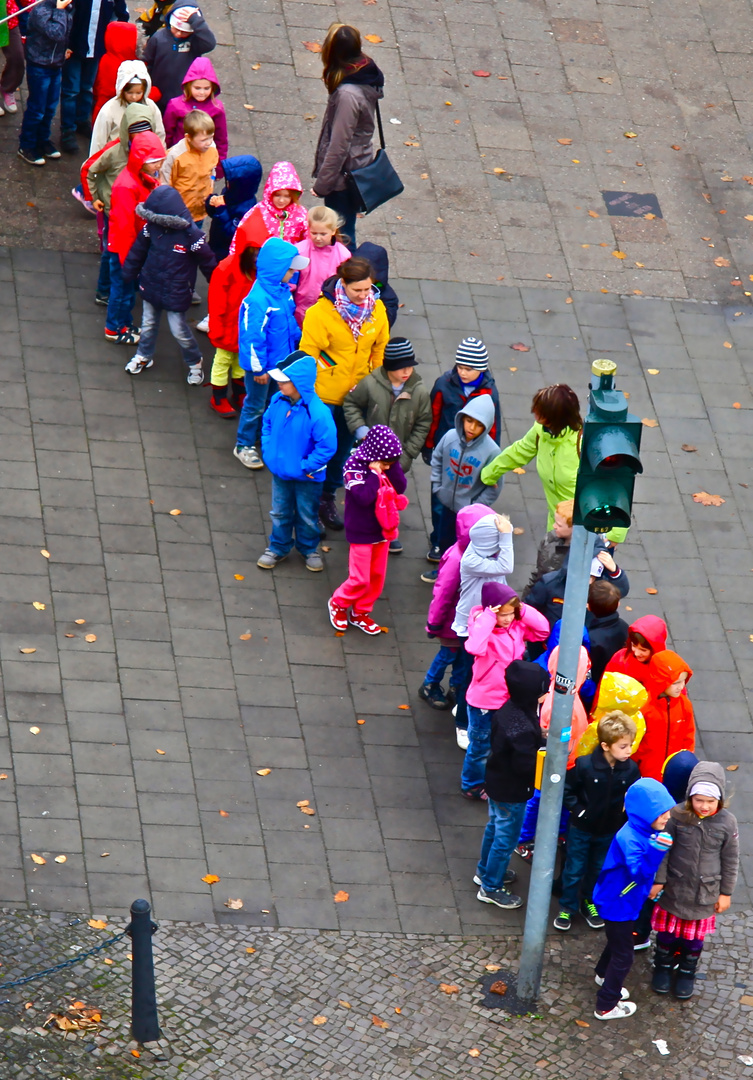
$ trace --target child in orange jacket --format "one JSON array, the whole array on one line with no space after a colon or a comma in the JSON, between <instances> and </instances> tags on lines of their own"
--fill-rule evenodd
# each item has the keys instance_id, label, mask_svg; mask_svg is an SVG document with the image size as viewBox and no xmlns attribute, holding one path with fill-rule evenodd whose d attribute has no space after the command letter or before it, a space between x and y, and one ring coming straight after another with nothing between
<instances>
[{"instance_id":1,"label":"child in orange jacket","mask_svg":"<svg viewBox=\"0 0 753 1080\"><path fill-rule=\"evenodd\" d=\"M646 733L633 757L639 767L642 776L661 780L663 767L667 759L680 750L695 750L695 728L693 707L684 690L693 673L689 665L675 652L666 650L654 654L650 662L646 685L650 695L649 701L642 711L646 724Z\"/></svg>"}]
</instances>

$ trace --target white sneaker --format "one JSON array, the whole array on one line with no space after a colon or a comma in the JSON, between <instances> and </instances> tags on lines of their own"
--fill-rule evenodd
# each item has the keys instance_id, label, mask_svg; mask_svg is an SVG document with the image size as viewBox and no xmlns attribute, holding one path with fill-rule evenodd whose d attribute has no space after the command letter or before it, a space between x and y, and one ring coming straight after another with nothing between
<instances>
[{"instance_id":1,"label":"white sneaker","mask_svg":"<svg viewBox=\"0 0 753 1080\"><path fill-rule=\"evenodd\" d=\"M209 315L207 314L201 321L196 324L196 329L204 333L209 333Z\"/></svg>"},{"instance_id":2,"label":"white sneaker","mask_svg":"<svg viewBox=\"0 0 753 1080\"><path fill-rule=\"evenodd\" d=\"M615 1005L613 1009L603 1014L597 1010L594 1011L594 1016L599 1020L606 1021L610 1020L630 1017L636 1012L637 1006L634 1002L628 1001L621 1001Z\"/></svg>"},{"instance_id":3,"label":"white sneaker","mask_svg":"<svg viewBox=\"0 0 753 1080\"><path fill-rule=\"evenodd\" d=\"M203 386L204 378L203 368L200 362L189 367L189 372L187 378L187 384L195 386Z\"/></svg>"},{"instance_id":4,"label":"white sneaker","mask_svg":"<svg viewBox=\"0 0 753 1080\"><path fill-rule=\"evenodd\" d=\"M252 469L262 469L264 464L258 452L255 447L238 447L236 446L233 451L234 456L247 468Z\"/></svg>"},{"instance_id":5,"label":"white sneaker","mask_svg":"<svg viewBox=\"0 0 753 1080\"><path fill-rule=\"evenodd\" d=\"M153 367L153 359L144 357L138 354L137 353L125 366L125 371L132 375L138 375L144 370Z\"/></svg>"},{"instance_id":6,"label":"white sneaker","mask_svg":"<svg viewBox=\"0 0 753 1080\"><path fill-rule=\"evenodd\" d=\"M456 728L456 735L457 745L464 751L468 749L469 741L467 730Z\"/></svg>"},{"instance_id":7,"label":"white sneaker","mask_svg":"<svg viewBox=\"0 0 753 1080\"><path fill-rule=\"evenodd\" d=\"M622 986L621 991L621 1000L625 1001L630 998L630 993L628 989ZM602 986L604 982L604 978L597 975L595 977L595 982L598 986Z\"/></svg>"}]
</instances>

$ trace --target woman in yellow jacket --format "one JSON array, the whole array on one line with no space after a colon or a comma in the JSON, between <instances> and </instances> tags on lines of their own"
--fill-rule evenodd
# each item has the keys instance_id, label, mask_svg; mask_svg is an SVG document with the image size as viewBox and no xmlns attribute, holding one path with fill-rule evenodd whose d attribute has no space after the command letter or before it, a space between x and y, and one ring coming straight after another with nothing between
<instances>
[{"instance_id":1,"label":"woman in yellow jacket","mask_svg":"<svg viewBox=\"0 0 753 1080\"><path fill-rule=\"evenodd\" d=\"M321 298L305 312L300 349L316 359L318 371L315 387L316 394L332 411L337 433L337 450L328 465L320 506L320 520L331 529L343 529L343 523L337 512L334 493L343 485L342 468L353 446L353 436L348 429L342 406L346 395L367 375L382 365L385 346L389 339L389 326L386 310L373 283L373 269L367 259L355 255L339 266L337 275L323 282Z\"/></svg>"}]
</instances>

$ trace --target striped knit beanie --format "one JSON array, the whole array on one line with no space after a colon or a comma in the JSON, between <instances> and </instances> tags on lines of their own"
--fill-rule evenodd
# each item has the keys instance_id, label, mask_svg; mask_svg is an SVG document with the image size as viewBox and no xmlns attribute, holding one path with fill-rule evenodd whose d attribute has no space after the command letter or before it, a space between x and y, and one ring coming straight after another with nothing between
<instances>
[{"instance_id":1,"label":"striped knit beanie","mask_svg":"<svg viewBox=\"0 0 753 1080\"><path fill-rule=\"evenodd\" d=\"M482 340L472 337L466 337L460 344L457 350L455 361L458 364L481 371L488 370L488 355L487 350Z\"/></svg>"},{"instance_id":2,"label":"striped knit beanie","mask_svg":"<svg viewBox=\"0 0 753 1080\"><path fill-rule=\"evenodd\" d=\"M390 339L385 348L383 361L384 371L393 371L410 366L415 366L417 362L412 344L406 337L397 336Z\"/></svg>"}]
</instances>

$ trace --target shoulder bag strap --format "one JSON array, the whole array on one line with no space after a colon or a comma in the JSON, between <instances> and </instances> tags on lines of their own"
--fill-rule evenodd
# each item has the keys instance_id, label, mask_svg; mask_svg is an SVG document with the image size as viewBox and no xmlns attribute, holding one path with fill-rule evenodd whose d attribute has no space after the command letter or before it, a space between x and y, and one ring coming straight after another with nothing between
<instances>
[{"instance_id":1,"label":"shoulder bag strap","mask_svg":"<svg viewBox=\"0 0 753 1080\"><path fill-rule=\"evenodd\" d=\"M379 102L377 99L376 106L376 117L379 134L381 149L386 150L383 128L380 111Z\"/></svg>"}]
</instances>

